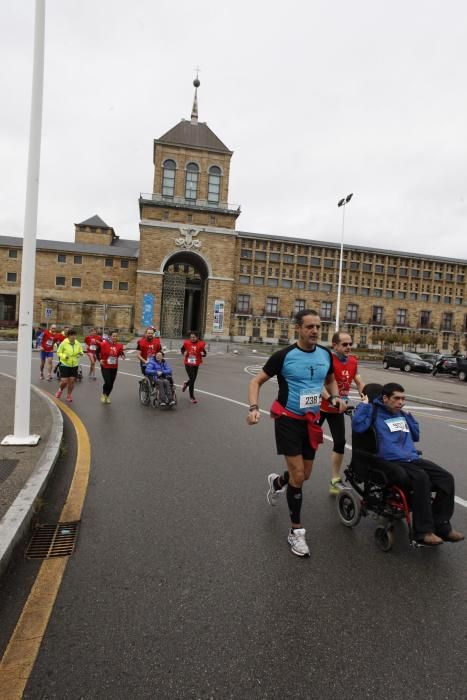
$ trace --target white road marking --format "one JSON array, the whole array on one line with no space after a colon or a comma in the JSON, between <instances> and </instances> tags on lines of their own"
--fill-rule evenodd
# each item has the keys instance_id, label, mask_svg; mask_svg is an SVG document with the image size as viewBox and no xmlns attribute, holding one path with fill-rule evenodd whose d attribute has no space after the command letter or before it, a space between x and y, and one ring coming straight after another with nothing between
<instances>
[{"instance_id":1,"label":"white road marking","mask_svg":"<svg viewBox=\"0 0 467 700\"><path fill-rule=\"evenodd\" d=\"M463 427L450 424L449 423L450 427L451 427L465 431L467 431L467 428L465 428Z\"/></svg>"}]
</instances>

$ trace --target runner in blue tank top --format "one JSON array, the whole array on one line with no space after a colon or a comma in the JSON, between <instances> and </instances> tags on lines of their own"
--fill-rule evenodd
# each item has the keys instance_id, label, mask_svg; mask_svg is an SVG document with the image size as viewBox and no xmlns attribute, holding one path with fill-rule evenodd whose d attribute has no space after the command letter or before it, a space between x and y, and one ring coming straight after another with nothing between
<instances>
[{"instance_id":1,"label":"runner in blue tank top","mask_svg":"<svg viewBox=\"0 0 467 700\"><path fill-rule=\"evenodd\" d=\"M288 541L294 554L304 557L309 557L309 550L305 537L306 531L301 525L302 485L311 475L315 453L321 430L318 425L321 394L324 386L330 396L329 403L341 412L346 411L346 403L339 398L337 384L334 377L331 352L317 343L320 327L320 319L317 311L303 310L295 316L298 339L296 343L273 354L258 375L251 380L249 387L249 411L247 422L251 425L257 424L260 417L258 402L260 387L273 376L277 376L279 388L277 401L273 405L271 413L274 418L277 453L285 456L287 469L282 476L275 473L269 474L267 499L270 505L275 505L280 494L286 493L291 520L291 529L288 535Z\"/></svg>"}]
</instances>

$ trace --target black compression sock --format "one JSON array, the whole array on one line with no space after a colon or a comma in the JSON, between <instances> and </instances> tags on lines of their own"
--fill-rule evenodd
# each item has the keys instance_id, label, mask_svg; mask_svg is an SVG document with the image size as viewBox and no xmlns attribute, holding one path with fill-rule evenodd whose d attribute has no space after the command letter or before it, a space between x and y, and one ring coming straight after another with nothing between
<instances>
[{"instance_id":1,"label":"black compression sock","mask_svg":"<svg viewBox=\"0 0 467 700\"><path fill-rule=\"evenodd\" d=\"M288 485L289 475L288 471L285 471L283 476L278 476L274 479L273 484L275 490L281 490L284 486Z\"/></svg>"},{"instance_id":2,"label":"black compression sock","mask_svg":"<svg viewBox=\"0 0 467 700\"><path fill-rule=\"evenodd\" d=\"M286 495L289 508L289 512L292 523L300 523L300 517L302 501L302 488L298 488L293 486L289 483L287 486L287 490Z\"/></svg>"}]
</instances>

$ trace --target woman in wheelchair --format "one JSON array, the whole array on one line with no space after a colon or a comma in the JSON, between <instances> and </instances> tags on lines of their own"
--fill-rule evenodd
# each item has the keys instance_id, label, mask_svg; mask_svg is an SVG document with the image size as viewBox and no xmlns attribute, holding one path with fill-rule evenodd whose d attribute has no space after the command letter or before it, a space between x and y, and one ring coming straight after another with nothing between
<instances>
[{"instance_id":1,"label":"woman in wheelchair","mask_svg":"<svg viewBox=\"0 0 467 700\"><path fill-rule=\"evenodd\" d=\"M174 405L175 403L173 388L172 370L166 361L162 352L157 352L156 355L151 357L145 368L145 373L156 385L159 393L161 405Z\"/></svg>"},{"instance_id":2,"label":"woman in wheelchair","mask_svg":"<svg viewBox=\"0 0 467 700\"><path fill-rule=\"evenodd\" d=\"M365 395L363 402L357 406L352 419L353 443L353 455L349 477L352 484L352 479L374 482L373 496L377 494L378 479L380 482L380 498L388 498L389 511L402 510L409 527L409 535L416 545L437 546L445 542L460 542L465 536L453 529L450 522L454 509L454 479L449 472L433 462L421 458L414 443L419 441L420 435L419 424L410 413L403 411L405 399L403 387L395 382L384 385L367 385L363 391ZM371 506L371 494L366 482L364 490L369 509L379 511ZM412 528L409 513L409 500L412 513ZM397 518L396 514L392 511L392 519ZM386 515L383 506L381 514Z\"/></svg>"}]
</instances>

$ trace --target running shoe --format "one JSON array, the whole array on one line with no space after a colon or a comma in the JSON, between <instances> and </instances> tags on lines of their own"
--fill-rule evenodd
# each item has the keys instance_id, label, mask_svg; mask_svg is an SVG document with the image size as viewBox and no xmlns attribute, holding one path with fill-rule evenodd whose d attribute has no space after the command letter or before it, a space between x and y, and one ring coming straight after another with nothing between
<instances>
[{"instance_id":1,"label":"running shoe","mask_svg":"<svg viewBox=\"0 0 467 700\"><path fill-rule=\"evenodd\" d=\"M340 477L335 478L331 479L329 491L330 496L331 495L338 495L340 491L344 488L344 485Z\"/></svg>"},{"instance_id":2,"label":"running shoe","mask_svg":"<svg viewBox=\"0 0 467 700\"><path fill-rule=\"evenodd\" d=\"M42 372L40 375L40 379L43 380L44 380L44 375Z\"/></svg>"},{"instance_id":3,"label":"running shoe","mask_svg":"<svg viewBox=\"0 0 467 700\"><path fill-rule=\"evenodd\" d=\"M286 486L283 486L281 489L277 490L274 487L274 481L279 475L276 473L272 473L267 476L268 485L267 498L267 502L272 506L276 506L280 495L285 493L286 489Z\"/></svg>"},{"instance_id":4,"label":"running shoe","mask_svg":"<svg viewBox=\"0 0 467 700\"><path fill-rule=\"evenodd\" d=\"M182 386L182 392L185 392L187 388L188 384L188 382L184 382Z\"/></svg>"},{"instance_id":5,"label":"running shoe","mask_svg":"<svg viewBox=\"0 0 467 700\"><path fill-rule=\"evenodd\" d=\"M70 403L73 402L72 396L71 395L67 395L66 400L66 401Z\"/></svg>"},{"instance_id":6,"label":"running shoe","mask_svg":"<svg viewBox=\"0 0 467 700\"><path fill-rule=\"evenodd\" d=\"M100 398L100 400L102 403L106 403L106 397L103 393Z\"/></svg>"},{"instance_id":7,"label":"running shoe","mask_svg":"<svg viewBox=\"0 0 467 700\"><path fill-rule=\"evenodd\" d=\"M196 404L198 403L198 400L197 399L193 397L193 398L190 399L191 403Z\"/></svg>"},{"instance_id":8,"label":"running shoe","mask_svg":"<svg viewBox=\"0 0 467 700\"><path fill-rule=\"evenodd\" d=\"M49 375L48 374L47 381L52 381L52 377L53 376Z\"/></svg>"},{"instance_id":9,"label":"running shoe","mask_svg":"<svg viewBox=\"0 0 467 700\"><path fill-rule=\"evenodd\" d=\"M109 396L105 396L105 403L107 404L111 404L111 401Z\"/></svg>"},{"instance_id":10,"label":"running shoe","mask_svg":"<svg viewBox=\"0 0 467 700\"><path fill-rule=\"evenodd\" d=\"M58 400L61 396L62 392L63 391L59 390L55 393L55 396Z\"/></svg>"},{"instance_id":11,"label":"running shoe","mask_svg":"<svg viewBox=\"0 0 467 700\"><path fill-rule=\"evenodd\" d=\"M305 538L306 530L303 528L299 528L297 529L291 529L287 539L293 553L298 556L303 557L310 557L310 551Z\"/></svg>"},{"instance_id":12,"label":"running shoe","mask_svg":"<svg viewBox=\"0 0 467 700\"><path fill-rule=\"evenodd\" d=\"M169 404L170 405L172 406L176 404L175 400L172 399Z\"/></svg>"}]
</instances>

